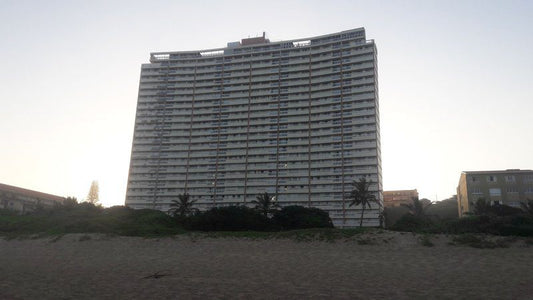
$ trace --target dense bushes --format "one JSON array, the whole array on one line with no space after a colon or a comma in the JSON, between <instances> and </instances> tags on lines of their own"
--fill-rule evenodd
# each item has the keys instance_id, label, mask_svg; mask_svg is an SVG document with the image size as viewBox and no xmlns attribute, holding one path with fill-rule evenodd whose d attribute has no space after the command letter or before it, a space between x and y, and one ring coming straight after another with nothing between
<instances>
[{"instance_id":1,"label":"dense bushes","mask_svg":"<svg viewBox=\"0 0 533 300\"><path fill-rule=\"evenodd\" d=\"M398 231L409 231L413 232L426 230L434 224L429 218L416 217L416 216L409 214L405 214L389 228Z\"/></svg>"},{"instance_id":2,"label":"dense bushes","mask_svg":"<svg viewBox=\"0 0 533 300\"><path fill-rule=\"evenodd\" d=\"M326 228L333 227L331 220L327 212L321 210L316 208L308 208L300 206L288 206L274 212L271 218L266 217L258 211L244 206L231 206L225 207L213 208L207 211L198 213L189 217L179 219L185 228L192 230L211 231L239 231L246 230L267 231L286 230L310 228Z\"/></svg>"},{"instance_id":3,"label":"dense bushes","mask_svg":"<svg viewBox=\"0 0 533 300\"><path fill-rule=\"evenodd\" d=\"M113 207L105 209L101 207L88 203L83 203L75 205L63 205L48 209L37 211L31 214L21 215L0 214L0 234L22 234L43 233L55 234L78 233L103 233L139 236L173 234L177 233L182 231L173 218L160 211L152 210L135 210L121 206Z\"/></svg>"},{"instance_id":4,"label":"dense bushes","mask_svg":"<svg viewBox=\"0 0 533 300\"><path fill-rule=\"evenodd\" d=\"M327 213L315 208L307 208L299 206L291 206L277 210L267 217L257 210L243 206L217 207L204 212L197 212L193 215L172 217L160 211L147 209L136 210L122 206L117 206L105 209L89 203L70 203L66 205L62 205L49 209L44 209L25 215L20 215L8 210L0 210L0 235L19 235L41 233L55 234L78 233L104 233L133 236L148 236L169 235L184 232L183 228L191 230L210 231L243 231L247 230L260 231L274 231L307 228L332 227L331 221Z\"/></svg>"},{"instance_id":5,"label":"dense bushes","mask_svg":"<svg viewBox=\"0 0 533 300\"><path fill-rule=\"evenodd\" d=\"M446 222L440 225L440 231L438 227L434 231L454 234L465 233L485 233L499 235L529 236L533 236L533 217L523 215L507 216L480 215L482 216L470 216L455 220Z\"/></svg>"},{"instance_id":6,"label":"dense bushes","mask_svg":"<svg viewBox=\"0 0 533 300\"><path fill-rule=\"evenodd\" d=\"M387 227L392 230L426 233L460 234L469 233L481 233L499 235L528 236L533 236L533 215L529 209L530 203L526 204L520 209L500 204L492 205L484 199L478 199L472 206L473 213L463 218L456 218L452 210L457 209L455 197L439 202L428 207L427 211L422 214L416 215L402 207L385 208Z\"/></svg>"},{"instance_id":7,"label":"dense bushes","mask_svg":"<svg viewBox=\"0 0 533 300\"><path fill-rule=\"evenodd\" d=\"M216 207L204 212L197 213L187 218L182 219L183 224L187 229L205 231L234 231L247 230L266 231L272 229L271 224L269 219L257 211L244 206L230 206L228 207Z\"/></svg>"},{"instance_id":8,"label":"dense bushes","mask_svg":"<svg viewBox=\"0 0 533 300\"><path fill-rule=\"evenodd\" d=\"M317 208L308 208L301 206L287 206L274 213L272 220L272 222L284 230L312 228L332 228L333 225L328 213Z\"/></svg>"},{"instance_id":9,"label":"dense bushes","mask_svg":"<svg viewBox=\"0 0 533 300\"><path fill-rule=\"evenodd\" d=\"M507 235L518 236L533 236L533 217L526 215L500 216L494 215L473 215L457 219L441 220L422 219L409 215L405 215L389 229L400 231L406 231L426 233L460 234L469 233L482 233L507 236Z\"/></svg>"}]
</instances>

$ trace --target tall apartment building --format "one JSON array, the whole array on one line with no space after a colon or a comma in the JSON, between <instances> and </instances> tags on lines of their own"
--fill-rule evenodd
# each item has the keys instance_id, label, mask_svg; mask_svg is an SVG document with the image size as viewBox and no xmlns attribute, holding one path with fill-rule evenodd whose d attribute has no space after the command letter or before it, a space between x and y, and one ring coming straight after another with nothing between
<instances>
[{"instance_id":1,"label":"tall apartment building","mask_svg":"<svg viewBox=\"0 0 533 300\"><path fill-rule=\"evenodd\" d=\"M165 211L179 194L189 193L199 209L204 210L214 206L247 204L259 194L267 192L275 196L281 205L300 205L320 208L328 211L336 226L349 227L359 225L359 207L349 207L349 202L343 195L350 193L352 181L364 176L373 182L371 188L382 202L382 189L376 47L374 41L366 39L364 27L316 37L278 42L271 42L263 36L230 43L224 48L196 51L152 53L149 64L142 64L138 102L126 199L126 205L135 208L153 208ZM379 226L379 211L377 207L364 214L366 226Z\"/></svg>"},{"instance_id":2,"label":"tall apartment building","mask_svg":"<svg viewBox=\"0 0 533 300\"><path fill-rule=\"evenodd\" d=\"M471 205L481 197L492 204L497 203L520 208L520 203L529 200L533 200L533 170L507 169L509 170L489 171L468 171L462 172L457 190L459 216L462 217L467 212L472 212Z\"/></svg>"}]
</instances>

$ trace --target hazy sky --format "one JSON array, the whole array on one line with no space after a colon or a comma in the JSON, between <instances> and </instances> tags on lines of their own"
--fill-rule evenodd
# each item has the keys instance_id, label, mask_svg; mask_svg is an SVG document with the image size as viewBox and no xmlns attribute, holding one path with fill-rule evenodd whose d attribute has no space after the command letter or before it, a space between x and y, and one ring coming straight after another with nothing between
<instances>
[{"instance_id":1,"label":"hazy sky","mask_svg":"<svg viewBox=\"0 0 533 300\"><path fill-rule=\"evenodd\" d=\"M533 1L217 1L0 1L0 183L8 184L63 196L86 197L92 180L99 180L101 201L106 206L124 204L141 63L148 63L150 52L206 49L224 47L228 42L265 33L274 41L316 36L365 26L368 39L376 40L378 51L383 177L385 189L418 189L422 198L441 199L454 195L461 171L512 168L533 169Z\"/></svg>"}]
</instances>

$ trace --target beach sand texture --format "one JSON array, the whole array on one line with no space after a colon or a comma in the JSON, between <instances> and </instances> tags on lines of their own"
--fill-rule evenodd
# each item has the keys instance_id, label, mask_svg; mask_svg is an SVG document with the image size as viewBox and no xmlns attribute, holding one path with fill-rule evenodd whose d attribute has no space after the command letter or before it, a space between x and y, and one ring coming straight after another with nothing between
<instances>
[{"instance_id":1,"label":"beach sand texture","mask_svg":"<svg viewBox=\"0 0 533 300\"><path fill-rule=\"evenodd\" d=\"M520 240L508 248L484 249L449 245L450 238L443 236L432 237L435 247L422 247L418 236L408 233L385 232L358 236L333 242L315 241L300 242L280 239L211 238L186 235L156 239L73 234L56 239L52 237L16 240L0 240L0 299L533 299L533 249Z\"/></svg>"}]
</instances>

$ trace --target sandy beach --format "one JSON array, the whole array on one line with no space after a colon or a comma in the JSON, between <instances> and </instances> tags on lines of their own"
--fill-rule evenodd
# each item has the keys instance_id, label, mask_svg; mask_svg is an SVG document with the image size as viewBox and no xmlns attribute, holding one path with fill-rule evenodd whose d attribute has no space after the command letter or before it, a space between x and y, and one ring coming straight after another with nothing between
<instances>
[{"instance_id":1,"label":"sandy beach","mask_svg":"<svg viewBox=\"0 0 533 300\"><path fill-rule=\"evenodd\" d=\"M514 243L508 248L488 249L477 249L465 246L449 245L450 237L432 236L435 247L425 247L420 242L420 237L409 233L384 232L363 235L333 242L315 241L302 242L279 239L211 238L186 235L159 239L73 234L58 238L50 237L31 239L0 240L0 299L405 299L531 299L533 295L533 247L529 247L521 240Z\"/></svg>"}]
</instances>

